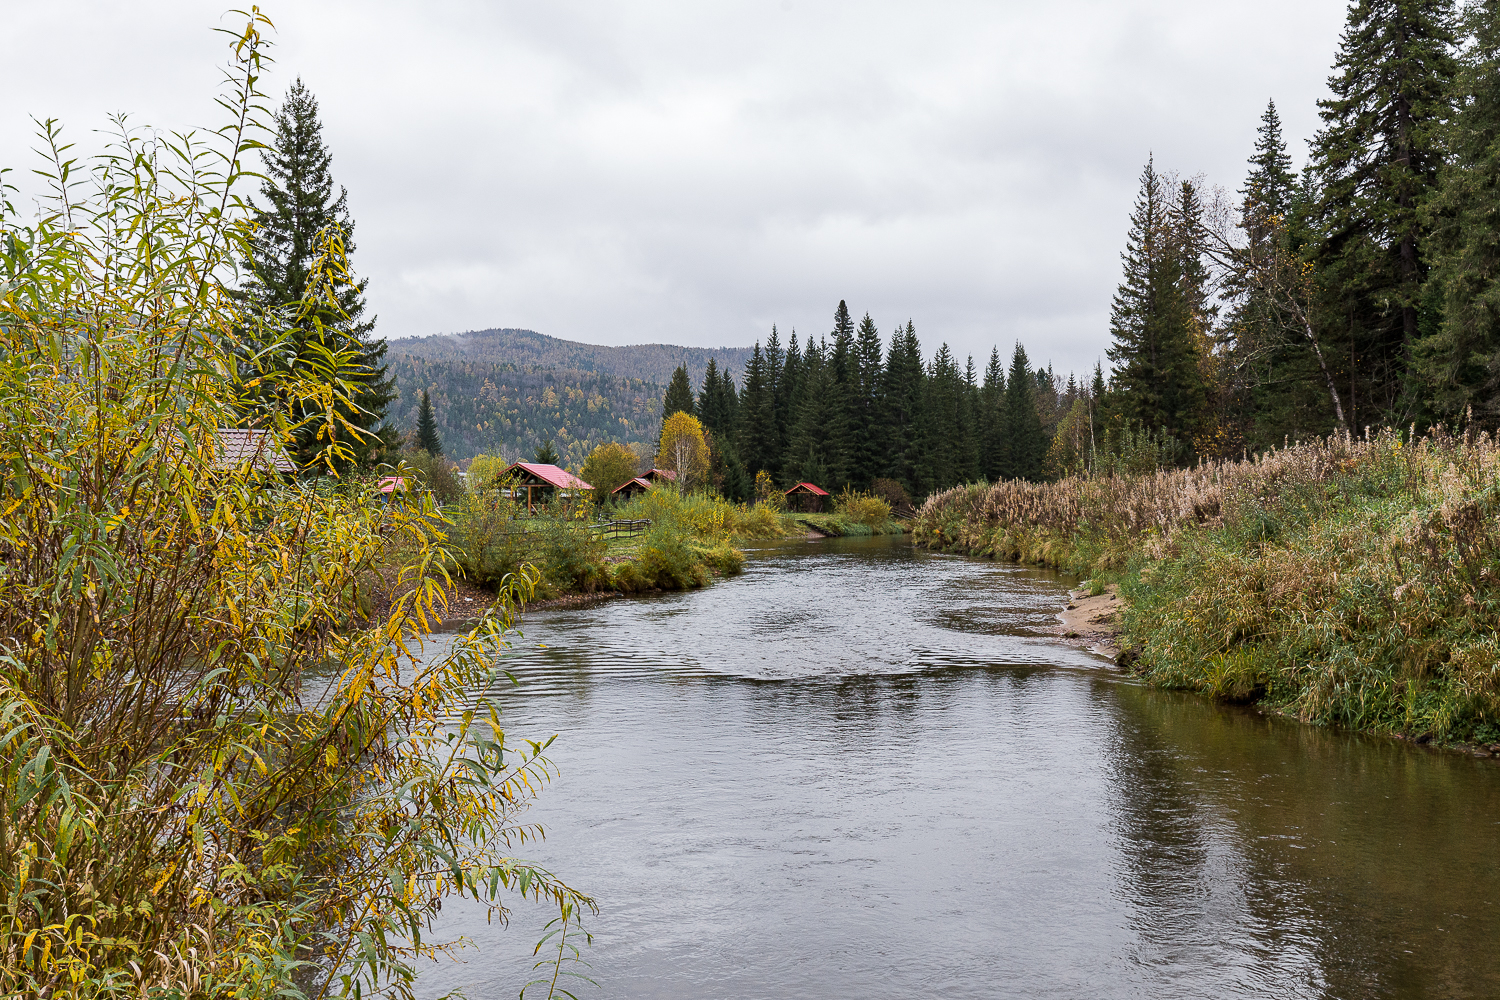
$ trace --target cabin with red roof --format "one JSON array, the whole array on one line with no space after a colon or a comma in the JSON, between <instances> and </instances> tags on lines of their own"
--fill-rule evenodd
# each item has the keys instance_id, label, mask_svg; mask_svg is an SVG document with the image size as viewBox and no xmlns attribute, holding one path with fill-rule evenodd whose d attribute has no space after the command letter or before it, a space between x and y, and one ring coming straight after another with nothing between
<instances>
[{"instance_id":1,"label":"cabin with red roof","mask_svg":"<svg viewBox=\"0 0 1500 1000\"><path fill-rule=\"evenodd\" d=\"M788 510L804 513L822 513L830 495L826 490L810 482L800 482L785 491Z\"/></svg>"},{"instance_id":2,"label":"cabin with red roof","mask_svg":"<svg viewBox=\"0 0 1500 1000\"><path fill-rule=\"evenodd\" d=\"M582 491L594 489L591 485L569 472L555 465L523 462L516 462L504 470L498 478L512 492L507 495L519 497L524 492L528 513L533 513L536 506L545 505L555 492L562 491L561 496L571 498L578 496Z\"/></svg>"},{"instance_id":3,"label":"cabin with red roof","mask_svg":"<svg viewBox=\"0 0 1500 1000\"><path fill-rule=\"evenodd\" d=\"M611 491L611 496L623 500L629 500L647 491L654 485L653 481L642 476L633 478Z\"/></svg>"},{"instance_id":4,"label":"cabin with red roof","mask_svg":"<svg viewBox=\"0 0 1500 1000\"><path fill-rule=\"evenodd\" d=\"M655 468L651 468L638 478L645 480L649 484L658 484L664 481L669 482L675 482L677 475L674 471Z\"/></svg>"}]
</instances>

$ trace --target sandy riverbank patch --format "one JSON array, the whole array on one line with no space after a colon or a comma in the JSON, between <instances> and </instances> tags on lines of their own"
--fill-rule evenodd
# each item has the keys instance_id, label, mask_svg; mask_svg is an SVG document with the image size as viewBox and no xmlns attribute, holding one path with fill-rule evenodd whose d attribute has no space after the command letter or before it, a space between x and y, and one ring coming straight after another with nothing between
<instances>
[{"instance_id":1,"label":"sandy riverbank patch","mask_svg":"<svg viewBox=\"0 0 1500 1000\"><path fill-rule=\"evenodd\" d=\"M1100 595L1090 595L1087 589L1071 590L1067 606L1057 615L1060 625L1057 631L1062 637L1083 645L1097 653L1115 659L1119 654L1120 614L1122 603L1119 598L1117 585L1110 585Z\"/></svg>"}]
</instances>

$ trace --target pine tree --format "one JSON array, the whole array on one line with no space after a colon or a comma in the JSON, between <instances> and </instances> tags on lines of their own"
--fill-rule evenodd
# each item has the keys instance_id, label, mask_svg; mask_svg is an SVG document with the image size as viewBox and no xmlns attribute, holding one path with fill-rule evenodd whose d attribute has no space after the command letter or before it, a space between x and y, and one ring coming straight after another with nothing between
<instances>
[{"instance_id":1,"label":"pine tree","mask_svg":"<svg viewBox=\"0 0 1500 1000\"><path fill-rule=\"evenodd\" d=\"M974 482L981 478L978 417L979 413L979 386L972 354L967 359L960 387L960 397L958 410L959 432L956 459L956 482L965 483Z\"/></svg>"},{"instance_id":2,"label":"pine tree","mask_svg":"<svg viewBox=\"0 0 1500 1000\"><path fill-rule=\"evenodd\" d=\"M1000 480L1007 461L1004 413L1005 375L1003 366L996 346L986 368L984 382L980 391L977 417L980 458L980 473L987 481L996 482Z\"/></svg>"},{"instance_id":3,"label":"pine tree","mask_svg":"<svg viewBox=\"0 0 1500 1000\"><path fill-rule=\"evenodd\" d=\"M1016 478L1038 481L1043 477L1046 453L1049 443L1041 424L1036 401L1036 375L1029 368L1029 360L1023 346L1017 342L1007 382L1005 404L1005 433L1008 445L1008 466L1003 473L1004 478Z\"/></svg>"},{"instance_id":4,"label":"pine tree","mask_svg":"<svg viewBox=\"0 0 1500 1000\"><path fill-rule=\"evenodd\" d=\"M886 475L898 482L914 497L926 494L922 449L926 420L923 402L926 394L925 375L919 342L910 319L904 329L898 327L891 339L883 382L889 452Z\"/></svg>"},{"instance_id":5,"label":"pine tree","mask_svg":"<svg viewBox=\"0 0 1500 1000\"><path fill-rule=\"evenodd\" d=\"M858 361L855 348L854 326L845 302L841 300L836 310L834 327L826 356L828 371L827 382L829 397L826 402L827 422L823 429L828 468L828 483L821 484L832 490L840 490L851 481L855 463L854 437L860 430Z\"/></svg>"},{"instance_id":6,"label":"pine tree","mask_svg":"<svg viewBox=\"0 0 1500 1000\"><path fill-rule=\"evenodd\" d=\"M552 439L548 438L538 449L534 455L533 464L557 465L561 458L556 451Z\"/></svg>"},{"instance_id":7,"label":"pine tree","mask_svg":"<svg viewBox=\"0 0 1500 1000\"><path fill-rule=\"evenodd\" d=\"M1257 129L1254 151L1248 162L1251 168L1241 192L1246 202L1254 206L1256 215L1265 217L1286 216L1290 211L1296 191L1297 180L1282 132L1282 126L1273 100L1268 100L1267 108Z\"/></svg>"},{"instance_id":8,"label":"pine tree","mask_svg":"<svg viewBox=\"0 0 1500 1000\"><path fill-rule=\"evenodd\" d=\"M1204 380L1202 334L1191 297L1196 243L1182 230L1181 206L1171 204L1163 179L1150 160L1142 174L1141 191L1132 214L1127 249L1122 256L1126 271L1112 304L1111 331L1114 341L1107 354L1113 362L1127 417L1149 428L1160 429L1182 440L1190 440L1200 426L1208 400L1208 388Z\"/></svg>"},{"instance_id":9,"label":"pine tree","mask_svg":"<svg viewBox=\"0 0 1500 1000\"><path fill-rule=\"evenodd\" d=\"M417 442L420 449L435 457L443 455L443 448L438 431L435 413L428 391L424 390L419 412L417 432Z\"/></svg>"},{"instance_id":10,"label":"pine tree","mask_svg":"<svg viewBox=\"0 0 1500 1000\"><path fill-rule=\"evenodd\" d=\"M856 336L855 353L858 371L858 381L854 393L857 409L852 437L852 482L859 489L868 491L874 479L883 475L888 448L881 393L883 369L882 362L882 340L874 322L867 312L859 324Z\"/></svg>"},{"instance_id":11,"label":"pine tree","mask_svg":"<svg viewBox=\"0 0 1500 1000\"><path fill-rule=\"evenodd\" d=\"M791 473L781 465L789 449L801 399L803 372L803 354L794 328L791 333L788 345L781 357L776 389L776 424L778 432L778 467L771 470L778 480L788 477Z\"/></svg>"},{"instance_id":12,"label":"pine tree","mask_svg":"<svg viewBox=\"0 0 1500 1000\"><path fill-rule=\"evenodd\" d=\"M958 483L960 474L960 451L962 447L961 411L962 399L962 379L948 346L945 342L936 353L928 370L925 405L927 420L924 437L923 455L926 486L928 490L944 489Z\"/></svg>"},{"instance_id":13,"label":"pine tree","mask_svg":"<svg viewBox=\"0 0 1500 1000\"><path fill-rule=\"evenodd\" d=\"M1427 407L1438 419L1457 420L1470 409L1481 424L1493 429L1500 424L1500 0L1485 0L1466 11L1466 29L1472 43L1464 50L1456 83L1457 110L1448 133L1450 160L1443 170L1438 191L1423 216L1432 229L1433 260L1430 281L1430 299L1441 306L1441 323L1435 334L1418 344L1416 362Z\"/></svg>"},{"instance_id":14,"label":"pine tree","mask_svg":"<svg viewBox=\"0 0 1500 1000\"><path fill-rule=\"evenodd\" d=\"M1428 267L1422 206L1435 187L1444 156L1442 126L1452 110L1451 85L1457 70L1452 0L1361 0L1351 5L1330 85L1334 97L1319 102L1323 126L1312 142L1312 166L1320 196L1311 216L1317 232L1309 253L1323 290L1318 317L1329 355L1348 360L1348 377L1355 387L1348 402L1348 420L1354 426L1373 417L1404 422L1417 404L1407 384L1409 357L1423 331L1422 290Z\"/></svg>"},{"instance_id":15,"label":"pine tree","mask_svg":"<svg viewBox=\"0 0 1500 1000\"><path fill-rule=\"evenodd\" d=\"M249 278L240 294L253 305L294 320L291 338L278 349L278 366L308 371L330 352L343 352L351 360L326 373L354 384L353 408L340 414L360 432L345 441L357 463L374 463L396 446L397 434L386 422L386 409L395 396L385 359L386 342L374 334L374 319L363 319L368 279L353 280L347 264L355 252L354 224L347 210L347 190L333 186L331 155L323 140L317 100L298 78L273 117L275 136L263 153L262 204L254 204L256 228L247 265ZM310 404L289 415L296 422L311 419L296 435L295 448L299 464L310 465L328 441L319 439L317 412ZM332 240L342 244L344 267L330 270L325 262L320 270L338 305L326 302L327 287L310 287L316 264ZM335 460L335 469L348 464Z\"/></svg>"},{"instance_id":16,"label":"pine tree","mask_svg":"<svg viewBox=\"0 0 1500 1000\"><path fill-rule=\"evenodd\" d=\"M674 371L664 396L662 416L663 422L674 413L683 412L696 417L694 400L687 370L685 364L677 367Z\"/></svg>"},{"instance_id":17,"label":"pine tree","mask_svg":"<svg viewBox=\"0 0 1500 1000\"><path fill-rule=\"evenodd\" d=\"M816 344L809 335L806 348L801 356L798 382L793 401L795 415L787 453L783 462L784 473L788 482L807 481L829 489L834 468L827 429L833 419L832 412L834 401L832 365L823 345Z\"/></svg>"},{"instance_id":18,"label":"pine tree","mask_svg":"<svg viewBox=\"0 0 1500 1000\"><path fill-rule=\"evenodd\" d=\"M779 442L775 422L774 392L768 382L766 358L757 340L747 366L740 401L742 416L740 439L740 451L748 468L757 472L779 467Z\"/></svg>"}]
</instances>

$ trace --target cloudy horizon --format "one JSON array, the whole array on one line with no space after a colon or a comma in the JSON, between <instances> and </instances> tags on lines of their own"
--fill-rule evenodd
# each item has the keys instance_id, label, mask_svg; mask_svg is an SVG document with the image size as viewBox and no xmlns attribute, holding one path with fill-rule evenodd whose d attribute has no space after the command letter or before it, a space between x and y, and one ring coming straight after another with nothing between
<instances>
[{"instance_id":1,"label":"cloudy horizon","mask_svg":"<svg viewBox=\"0 0 1500 1000\"><path fill-rule=\"evenodd\" d=\"M274 64L262 85L275 102L298 75L317 96L336 181L346 187L357 232L356 270L370 279L369 308L387 339L513 326L583 343L746 346L772 329L822 335L842 298L857 317L870 312L885 336L910 318L929 354L945 341L960 359L1023 341L1034 360L1082 373L1103 357L1128 218L1143 162L1237 189L1266 99L1275 98L1295 163L1303 163L1344 20L1344 4L1105 2L897 5L766 0L723 5L421 4L307 2L265 9L276 23ZM34 118L59 117L83 152L114 110L168 131L210 125L224 41L209 29L238 25L215 4L180 2L36 4L11 14L16 37L30 39L0 70L8 101L0 116L0 164L27 197Z\"/></svg>"}]
</instances>

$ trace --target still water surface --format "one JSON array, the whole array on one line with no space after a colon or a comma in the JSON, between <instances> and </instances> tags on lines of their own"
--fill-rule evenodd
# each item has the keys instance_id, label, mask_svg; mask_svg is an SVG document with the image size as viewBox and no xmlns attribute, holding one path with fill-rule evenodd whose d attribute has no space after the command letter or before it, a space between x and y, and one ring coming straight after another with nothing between
<instances>
[{"instance_id":1,"label":"still water surface","mask_svg":"<svg viewBox=\"0 0 1500 1000\"><path fill-rule=\"evenodd\" d=\"M549 753L562 772L532 813L549 838L526 852L599 899L588 958L600 997L1500 997L1500 764L1310 728L1139 686L1119 677L1105 661L1045 636L1064 584L1041 571L921 552L900 538L787 543L750 553L745 575L701 591L530 615L512 665L523 685L495 692L513 734L560 736ZM476 940L464 963L424 969L421 995L514 996L530 969L530 947L550 913L521 904L509 929L486 925L475 909L449 904L439 930Z\"/></svg>"}]
</instances>

